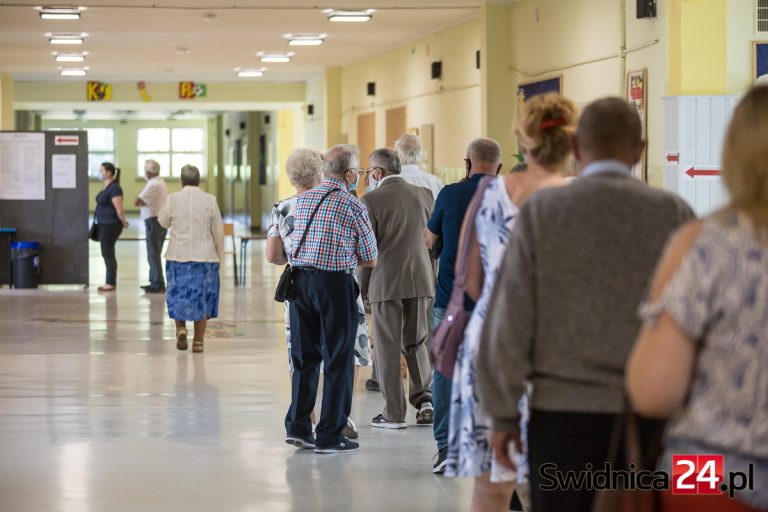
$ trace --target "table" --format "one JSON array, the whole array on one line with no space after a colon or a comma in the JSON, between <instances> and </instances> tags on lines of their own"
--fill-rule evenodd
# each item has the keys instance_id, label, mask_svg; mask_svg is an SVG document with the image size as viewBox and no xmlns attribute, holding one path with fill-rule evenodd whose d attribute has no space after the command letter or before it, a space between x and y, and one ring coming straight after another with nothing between
<instances>
[{"instance_id":1,"label":"table","mask_svg":"<svg viewBox=\"0 0 768 512\"><path fill-rule=\"evenodd\" d=\"M8 235L8 244L7 248L8 252L7 258L8 264L7 263L8 275L8 281L9 287L12 283L12 274L11 251L11 247L12 243L17 231L16 228L0 228L0 235ZM2 280L0 280L0 284L2 284Z\"/></svg>"}]
</instances>

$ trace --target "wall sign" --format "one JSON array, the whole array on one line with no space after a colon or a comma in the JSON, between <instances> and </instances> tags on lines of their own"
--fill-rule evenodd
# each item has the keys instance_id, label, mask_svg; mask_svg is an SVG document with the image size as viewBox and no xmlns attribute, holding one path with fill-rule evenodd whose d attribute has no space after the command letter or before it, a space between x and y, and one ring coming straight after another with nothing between
<instances>
[{"instance_id":1,"label":"wall sign","mask_svg":"<svg viewBox=\"0 0 768 512\"><path fill-rule=\"evenodd\" d=\"M207 88L205 84L198 83L192 82L179 82L179 95L180 99L193 99L201 97L206 97L207 93Z\"/></svg>"},{"instance_id":2,"label":"wall sign","mask_svg":"<svg viewBox=\"0 0 768 512\"><path fill-rule=\"evenodd\" d=\"M89 81L87 84L87 101L112 101L112 85L96 81Z\"/></svg>"},{"instance_id":3,"label":"wall sign","mask_svg":"<svg viewBox=\"0 0 768 512\"><path fill-rule=\"evenodd\" d=\"M753 43L753 80L768 74L768 41L757 41Z\"/></svg>"},{"instance_id":4,"label":"wall sign","mask_svg":"<svg viewBox=\"0 0 768 512\"><path fill-rule=\"evenodd\" d=\"M647 69L642 69L628 72L626 78L626 98L636 111L641 121L641 133L644 140L647 138ZM647 145L641 159L632 169L632 176L639 180L647 182Z\"/></svg>"}]
</instances>

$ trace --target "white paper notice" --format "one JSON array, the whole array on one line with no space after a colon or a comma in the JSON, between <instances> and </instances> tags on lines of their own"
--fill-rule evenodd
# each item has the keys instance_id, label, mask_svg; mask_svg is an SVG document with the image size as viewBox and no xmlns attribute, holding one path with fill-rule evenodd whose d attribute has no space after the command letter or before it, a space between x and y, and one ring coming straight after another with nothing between
<instances>
[{"instance_id":1,"label":"white paper notice","mask_svg":"<svg viewBox=\"0 0 768 512\"><path fill-rule=\"evenodd\" d=\"M45 195L45 133L18 133L10 132L8 133L0 133L0 199L11 200L45 200Z\"/></svg>"},{"instance_id":2,"label":"white paper notice","mask_svg":"<svg viewBox=\"0 0 768 512\"><path fill-rule=\"evenodd\" d=\"M76 188L76 155L72 154L52 154L52 189L72 189Z\"/></svg>"}]
</instances>

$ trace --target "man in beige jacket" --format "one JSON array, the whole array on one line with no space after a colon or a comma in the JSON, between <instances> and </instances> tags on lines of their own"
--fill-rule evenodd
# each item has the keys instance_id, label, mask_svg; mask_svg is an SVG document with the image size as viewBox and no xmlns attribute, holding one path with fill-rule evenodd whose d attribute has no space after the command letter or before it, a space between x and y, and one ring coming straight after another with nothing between
<instances>
[{"instance_id":1,"label":"man in beige jacket","mask_svg":"<svg viewBox=\"0 0 768 512\"><path fill-rule=\"evenodd\" d=\"M379 250L379 263L374 269L360 269L361 289L364 297L371 305L374 321L376 359L379 381L385 401L384 411L373 419L371 425L376 428L399 429L406 427L405 418L407 408L401 375L400 353L405 357L409 376L409 401L417 410L417 425L431 425L433 416L431 389L431 368L426 345L429 326L428 306L434 295L434 284L431 260L423 242L422 232L435 204L430 189L410 185L400 176L401 166L397 155L390 149L378 149L370 155L371 175L378 184L377 188L363 197L362 202L367 207Z\"/></svg>"}]
</instances>

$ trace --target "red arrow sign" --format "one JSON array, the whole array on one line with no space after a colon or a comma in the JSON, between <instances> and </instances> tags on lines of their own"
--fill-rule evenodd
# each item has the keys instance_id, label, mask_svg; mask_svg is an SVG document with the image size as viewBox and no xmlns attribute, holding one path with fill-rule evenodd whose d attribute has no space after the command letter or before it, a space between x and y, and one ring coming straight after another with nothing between
<instances>
[{"instance_id":1,"label":"red arrow sign","mask_svg":"<svg viewBox=\"0 0 768 512\"><path fill-rule=\"evenodd\" d=\"M667 153L666 157L666 161L669 163L674 162L679 162L679 153Z\"/></svg>"},{"instance_id":2,"label":"red arrow sign","mask_svg":"<svg viewBox=\"0 0 768 512\"><path fill-rule=\"evenodd\" d=\"M59 136L55 138L55 145L79 145L79 137L75 136L65 137L67 136Z\"/></svg>"},{"instance_id":3,"label":"red arrow sign","mask_svg":"<svg viewBox=\"0 0 768 512\"><path fill-rule=\"evenodd\" d=\"M719 176L722 172L718 169L698 169L691 167L684 173L693 178L700 176Z\"/></svg>"}]
</instances>

